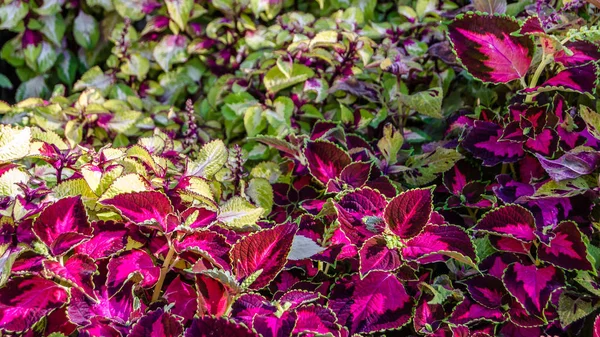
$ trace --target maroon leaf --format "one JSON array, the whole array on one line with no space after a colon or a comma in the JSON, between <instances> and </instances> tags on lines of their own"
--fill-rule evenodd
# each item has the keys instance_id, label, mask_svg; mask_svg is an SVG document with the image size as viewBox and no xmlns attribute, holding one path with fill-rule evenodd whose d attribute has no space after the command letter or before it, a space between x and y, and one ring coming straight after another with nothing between
<instances>
[{"instance_id":1,"label":"maroon leaf","mask_svg":"<svg viewBox=\"0 0 600 337\"><path fill-rule=\"evenodd\" d=\"M223 269L230 269L230 264L229 253L231 246L226 242L226 237L218 233L206 230L198 230L191 234L187 235L180 241L175 241L174 246L177 253L181 253L185 251L190 251L197 252L212 263Z\"/></svg>"},{"instance_id":2,"label":"maroon leaf","mask_svg":"<svg viewBox=\"0 0 600 337\"><path fill-rule=\"evenodd\" d=\"M258 337L258 335L243 325L235 323L225 318L218 318L207 316L193 319L191 326L185 331L184 337L213 337L217 336L244 337Z\"/></svg>"},{"instance_id":3,"label":"maroon leaf","mask_svg":"<svg viewBox=\"0 0 600 337\"><path fill-rule=\"evenodd\" d=\"M558 90L570 92L594 94L595 93L598 69L595 63L592 62L581 66L573 67L563 70L553 77L549 79L540 85L533 88L524 89L523 92L528 93Z\"/></svg>"},{"instance_id":4,"label":"maroon leaf","mask_svg":"<svg viewBox=\"0 0 600 337\"><path fill-rule=\"evenodd\" d=\"M163 312L165 311L160 308L156 310L148 313L138 320L138 321L132 328L131 333L127 336L132 337L179 337L183 332L183 328L179 319L175 316L169 313Z\"/></svg>"},{"instance_id":5,"label":"maroon leaf","mask_svg":"<svg viewBox=\"0 0 600 337\"><path fill-rule=\"evenodd\" d=\"M140 250L131 250L123 253L118 256L111 259L108 264L108 272L106 284L111 295L117 292L123 285L125 281L129 280L135 276L142 277L140 284L143 287L149 287L153 285L157 282L160 275L160 267L154 265L154 261L150 255L144 251Z\"/></svg>"},{"instance_id":6,"label":"maroon leaf","mask_svg":"<svg viewBox=\"0 0 600 337\"><path fill-rule=\"evenodd\" d=\"M531 242L536 238L534 233L536 229L535 220L532 214L528 210L521 206L513 204L497 208L485 214L476 225L473 229L480 231L511 237L526 242Z\"/></svg>"},{"instance_id":7,"label":"maroon leaf","mask_svg":"<svg viewBox=\"0 0 600 337\"><path fill-rule=\"evenodd\" d=\"M383 218L383 213L386 206L387 202L384 196L378 192L369 188L362 188L346 194L335 205L342 230L354 245L362 246L364 240L384 231L385 225Z\"/></svg>"},{"instance_id":8,"label":"maroon leaf","mask_svg":"<svg viewBox=\"0 0 600 337\"><path fill-rule=\"evenodd\" d=\"M504 273L503 280L507 290L521 303L530 314L540 317L544 317L543 312L552 292L564 285L564 278L561 271L552 266L544 267L537 267L534 265L524 265L518 262L509 266Z\"/></svg>"},{"instance_id":9,"label":"maroon leaf","mask_svg":"<svg viewBox=\"0 0 600 337\"><path fill-rule=\"evenodd\" d=\"M295 310L297 317L297 321L293 333L298 334L309 332L316 334L325 334L338 332L339 328L336 324L336 316L330 309L315 305L305 305Z\"/></svg>"},{"instance_id":10,"label":"maroon leaf","mask_svg":"<svg viewBox=\"0 0 600 337\"><path fill-rule=\"evenodd\" d=\"M48 260L44 261L44 265L47 271L52 275L76 287L92 299L96 299L94 292L94 284L92 280L93 275L97 272L97 267L91 258L84 255L76 254L68 259L64 264L64 266L58 262Z\"/></svg>"},{"instance_id":11,"label":"maroon leaf","mask_svg":"<svg viewBox=\"0 0 600 337\"><path fill-rule=\"evenodd\" d=\"M503 304L503 300L507 293L505 288L501 280L489 275L484 275L482 276L477 276L464 281L468 288L469 293L475 301L484 306L493 309L499 308Z\"/></svg>"},{"instance_id":12,"label":"maroon leaf","mask_svg":"<svg viewBox=\"0 0 600 337\"><path fill-rule=\"evenodd\" d=\"M38 276L23 278L12 278L4 287L0 289L0 329L7 331L24 331L30 328L41 319L49 314L54 310L64 305L68 300L68 292L62 287L51 281L42 278Z\"/></svg>"},{"instance_id":13,"label":"maroon leaf","mask_svg":"<svg viewBox=\"0 0 600 337\"><path fill-rule=\"evenodd\" d=\"M449 322L456 325L465 324L478 320L488 320L494 322L500 322L504 321L502 312L498 309L493 309L487 308L479 304L472 301L467 297L454 309L452 314L449 319Z\"/></svg>"},{"instance_id":14,"label":"maroon leaf","mask_svg":"<svg viewBox=\"0 0 600 337\"><path fill-rule=\"evenodd\" d=\"M400 254L397 249L388 247L383 236L376 236L367 240L359 252L359 261L360 265L359 270L364 277L368 272L376 270L385 271L392 271L398 268L401 264Z\"/></svg>"},{"instance_id":15,"label":"maroon leaf","mask_svg":"<svg viewBox=\"0 0 600 337\"><path fill-rule=\"evenodd\" d=\"M140 225L151 225L156 222L160 227L165 232L168 228L167 216L174 212L173 206L167 196L161 192L153 191L144 191L138 192L120 194L110 199L101 201L102 204L114 206L125 218Z\"/></svg>"},{"instance_id":16,"label":"maroon leaf","mask_svg":"<svg viewBox=\"0 0 600 337\"><path fill-rule=\"evenodd\" d=\"M433 209L431 189L414 189L402 193L391 200L385 209L384 220L392 232L401 238L405 239L413 237L420 233L429 220Z\"/></svg>"},{"instance_id":17,"label":"maroon leaf","mask_svg":"<svg viewBox=\"0 0 600 337\"><path fill-rule=\"evenodd\" d=\"M569 56L566 52L562 50L558 52L554 55L554 61L563 65L567 67L575 66L584 64L591 61L595 61L600 59L600 53L599 49L597 45L591 42L585 41L572 41L564 44L573 54Z\"/></svg>"},{"instance_id":18,"label":"maroon leaf","mask_svg":"<svg viewBox=\"0 0 600 337\"><path fill-rule=\"evenodd\" d=\"M518 142L509 141L501 139L503 132L503 128L494 123L483 121L475 121L474 127L470 129L467 135L460 144L475 157L482 160L485 166L494 166L500 163L512 163L517 161L523 157L524 153L522 144Z\"/></svg>"},{"instance_id":19,"label":"maroon leaf","mask_svg":"<svg viewBox=\"0 0 600 337\"><path fill-rule=\"evenodd\" d=\"M297 318L295 313L286 311L279 317L275 316L262 316L258 315L254 316L252 325L255 331L259 333L260 336L265 337L284 337L291 336Z\"/></svg>"},{"instance_id":20,"label":"maroon leaf","mask_svg":"<svg viewBox=\"0 0 600 337\"><path fill-rule=\"evenodd\" d=\"M361 333L368 333L388 329L397 329L409 322L413 305L413 299L406 292L402 284L395 275L386 272L374 271L361 280L358 273L337 281L331 290L329 306L337 316L338 322L350 330L350 334Z\"/></svg>"},{"instance_id":21,"label":"maroon leaf","mask_svg":"<svg viewBox=\"0 0 600 337\"><path fill-rule=\"evenodd\" d=\"M583 242L582 235L575 223L571 221L567 221L559 224L554 230L555 237L550 240L549 246L541 242L538 248L538 255L539 259L550 263L567 270L593 270L592 264L587 258L587 249L585 243Z\"/></svg>"},{"instance_id":22,"label":"maroon leaf","mask_svg":"<svg viewBox=\"0 0 600 337\"><path fill-rule=\"evenodd\" d=\"M196 291L193 286L182 281L180 276L178 275L168 286L163 295L167 302L173 305L171 312L186 319L192 319L197 311L198 304Z\"/></svg>"},{"instance_id":23,"label":"maroon leaf","mask_svg":"<svg viewBox=\"0 0 600 337\"><path fill-rule=\"evenodd\" d=\"M402 257L406 260L412 261L424 258L434 254L442 254L466 263L473 265L473 262L476 258L475 249L469 237L462 228L452 225L427 225L420 234L406 242L402 250Z\"/></svg>"},{"instance_id":24,"label":"maroon leaf","mask_svg":"<svg viewBox=\"0 0 600 337\"><path fill-rule=\"evenodd\" d=\"M50 205L43 210L35 221L33 228L34 233L49 247L50 251L53 255L61 255L67 252L87 239L91 237L92 231L91 225L88 221L84 205L80 197L70 197L61 199Z\"/></svg>"},{"instance_id":25,"label":"maroon leaf","mask_svg":"<svg viewBox=\"0 0 600 337\"><path fill-rule=\"evenodd\" d=\"M196 276L196 286L198 290L198 311L201 316L206 314L213 315L218 317L224 315L227 311L230 298L230 294L224 285L220 281L205 275L200 274Z\"/></svg>"},{"instance_id":26,"label":"maroon leaf","mask_svg":"<svg viewBox=\"0 0 600 337\"><path fill-rule=\"evenodd\" d=\"M238 280L242 280L260 270L263 270L258 277L250 286L251 289L259 289L265 286L276 277L287 261L287 256L290 251L294 235L298 227L294 224L284 224L275 227L257 232L243 238L232 247L230 254L231 261Z\"/></svg>"},{"instance_id":27,"label":"maroon leaf","mask_svg":"<svg viewBox=\"0 0 600 337\"><path fill-rule=\"evenodd\" d=\"M449 25L448 30L449 36L459 60L474 77L485 82L500 83L505 83L525 77L531 64L533 52L533 44L531 38L524 36L512 36L511 33L519 30L520 26L517 20L507 16L484 15L473 13L468 13L459 16Z\"/></svg>"},{"instance_id":28,"label":"maroon leaf","mask_svg":"<svg viewBox=\"0 0 600 337\"><path fill-rule=\"evenodd\" d=\"M110 221L106 222L102 221L93 224L94 232L94 236L88 241L81 244L74 249L76 253L87 255L93 259L99 259L108 257L116 253L125 248L127 241L127 236L128 232L124 223Z\"/></svg>"},{"instance_id":29,"label":"maroon leaf","mask_svg":"<svg viewBox=\"0 0 600 337\"><path fill-rule=\"evenodd\" d=\"M311 141L307 143L304 153L308 164L308 167L313 177L315 178L325 185L331 179L337 178L346 166L351 163L351 158L346 152L331 142L325 141Z\"/></svg>"}]
</instances>

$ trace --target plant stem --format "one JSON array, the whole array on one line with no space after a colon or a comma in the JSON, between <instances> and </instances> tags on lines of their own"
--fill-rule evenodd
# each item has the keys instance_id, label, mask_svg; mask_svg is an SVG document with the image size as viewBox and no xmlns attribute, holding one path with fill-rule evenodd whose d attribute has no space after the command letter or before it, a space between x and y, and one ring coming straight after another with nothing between
<instances>
[{"instance_id":1,"label":"plant stem","mask_svg":"<svg viewBox=\"0 0 600 337\"><path fill-rule=\"evenodd\" d=\"M170 247L162 266L159 279L154 288L152 297L151 302L156 302L158 299L160 295L161 289L165 279L166 275L168 272L170 268L170 264L175 252L173 245L170 245Z\"/></svg>"},{"instance_id":2,"label":"plant stem","mask_svg":"<svg viewBox=\"0 0 600 337\"><path fill-rule=\"evenodd\" d=\"M533 76L530 81L529 88L533 88L537 85L539 78L547 64L549 64L553 58L549 55L543 54L540 63L537 68ZM528 94L525 100L526 103L531 103L535 94Z\"/></svg>"}]
</instances>

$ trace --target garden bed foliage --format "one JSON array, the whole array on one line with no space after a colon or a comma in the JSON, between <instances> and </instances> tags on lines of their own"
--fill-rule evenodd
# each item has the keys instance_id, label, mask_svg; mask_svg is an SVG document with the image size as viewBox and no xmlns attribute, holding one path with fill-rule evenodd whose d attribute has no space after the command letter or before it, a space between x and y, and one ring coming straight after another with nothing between
<instances>
[{"instance_id":1,"label":"garden bed foliage","mask_svg":"<svg viewBox=\"0 0 600 337\"><path fill-rule=\"evenodd\" d=\"M0 330L3 336L226 336L253 337L330 336L600 336L600 215L599 194L600 105L597 99L600 9L593 2L537 0L412 1L338 0L4 0L0 6L2 76L0 82L6 102L0 102Z\"/></svg>"}]
</instances>

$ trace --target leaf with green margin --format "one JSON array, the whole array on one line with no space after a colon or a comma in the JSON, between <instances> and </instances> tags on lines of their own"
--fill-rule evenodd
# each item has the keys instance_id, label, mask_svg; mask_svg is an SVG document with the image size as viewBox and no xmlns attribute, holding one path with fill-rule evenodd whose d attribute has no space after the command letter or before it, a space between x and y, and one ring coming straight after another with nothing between
<instances>
[{"instance_id":1,"label":"leaf with green margin","mask_svg":"<svg viewBox=\"0 0 600 337\"><path fill-rule=\"evenodd\" d=\"M596 139L600 139L600 114L591 110L588 106L580 105L579 114L586 124L587 128L591 135L595 137Z\"/></svg>"},{"instance_id":2,"label":"leaf with green margin","mask_svg":"<svg viewBox=\"0 0 600 337\"><path fill-rule=\"evenodd\" d=\"M25 171L19 167L9 164L4 167L0 167L0 196L7 196L14 197L23 193L18 184L26 184L29 180L29 174Z\"/></svg>"},{"instance_id":3,"label":"leaf with green margin","mask_svg":"<svg viewBox=\"0 0 600 337\"><path fill-rule=\"evenodd\" d=\"M0 163L4 163L23 158L29 154L31 139L31 129L28 127L23 128L13 127L9 125L0 125Z\"/></svg>"},{"instance_id":4,"label":"leaf with green margin","mask_svg":"<svg viewBox=\"0 0 600 337\"><path fill-rule=\"evenodd\" d=\"M135 76L140 80L144 80L150 68L150 63L148 59L139 53L132 53L124 62L121 66L121 72L126 75Z\"/></svg>"},{"instance_id":5,"label":"leaf with green margin","mask_svg":"<svg viewBox=\"0 0 600 337\"><path fill-rule=\"evenodd\" d=\"M200 150L196 159L188 162L185 175L188 176L197 176L209 179L223 167L227 161L229 154L227 148L222 140L214 140L209 143L205 144Z\"/></svg>"},{"instance_id":6,"label":"leaf with green margin","mask_svg":"<svg viewBox=\"0 0 600 337\"><path fill-rule=\"evenodd\" d=\"M98 198L94 192L90 187L87 182L84 178L77 178L73 179L69 179L63 181L52 189L57 199L73 196L81 196L82 200L88 209L94 209L96 206L96 202Z\"/></svg>"},{"instance_id":7,"label":"leaf with green margin","mask_svg":"<svg viewBox=\"0 0 600 337\"><path fill-rule=\"evenodd\" d=\"M255 226L256 223L260 218L264 212L264 209L253 205L244 198L238 196L234 196L226 202L220 207L217 219L232 229L243 229L249 227Z\"/></svg>"},{"instance_id":8,"label":"leaf with green margin","mask_svg":"<svg viewBox=\"0 0 600 337\"><path fill-rule=\"evenodd\" d=\"M441 87L435 87L430 89L409 95L399 93L399 98L402 103L403 104L423 115L434 118L443 118L441 113L443 96L443 92Z\"/></svg>"},{"instance_id":9,"label":"leaf with green margin","mask_svg":"<svg viewBox=\"0 0 600 337\"><path fill-rule=\"evenodd\" d=\"M264 217L270 214L273 204L273 198L274 196L272 187L268 180L261 178L253 178L248 182L248 186L245 191L246 194L255 204L264 209Z\"/></svg>"},{"instance_id":10,"label":"leaf with green margin","mask_svg":"<svg viewBox=\"0 0 600 337\"><path fill-rule=\"evenodd\" d=\"M383 137L378 141L377 146L382 154L386 159L388 165L394 165L397 161L397 156L404 142L404 139L401 132L395 129L391 123L389 123L384 126L383 133Z\"/></svg>"},{"instance_id":11,"label":"leaf with green margin","mask_svg":"<svg viewBox=\"0 0 600 337\"><path fill-rule=\"evenodd\" d=\"M289 78L285 76L277 66L272 67L266 74L263 79L266 89L270 92L275 93L281 90L305 81L315 75L314 71L310 68L306 66L299 64L293 64L291 74Z\"/></svg>"},{"instance_id":12,"label":"leaf with green margin","mask_svg":"<svg viewBox=\"0 0 600 337\"><path fill-rule=\"evenodd\" d=\"M255 105L250 107L245 110L243 118L244 124L248 137L253 137L261 133L267 126L267 121L264 116L264 112L260 105Z\"/></svg>"},{"instance_id":13,"label":"leaf with green margin","mask_svg":"<svg viewBox=\"0 0 600 337\"><path fill-rule=\"evenodd\" d=\"M106 125L110 130L119 133L125 133L132 128L136 124L138 119L142 116L142 112L131 110L126 110L124 111L116 111L112 114L112 118L110 120Z\"/></svg>"},{"instance_id":14,"label":"leaf with green margin","mask_svg":"<svg viewBox=\"0 0 600 337\"><path fill-rule=\"evenodd\" d=\"M106 95L114 83L114 76L107 74L105 74L99 66L94 66L84 73L78 81L74 84L73 89L75 91L79 91L88 88L95 88L101 91L103 95Z\"/></svg>"},{"instance_id":15,"label":"leaf with green margin","mask_svg":"<svg viewBox=\"0 0 600 337\"><path fill-rule=\"evenodd\" d=\"M144 178L138 174L131 173L122 176L114 180L110 186L102 195L99 199L100 201L112 198L120 194L126 193L148 191L152 189L150 183Z\"/></svg>"}]
</instances>

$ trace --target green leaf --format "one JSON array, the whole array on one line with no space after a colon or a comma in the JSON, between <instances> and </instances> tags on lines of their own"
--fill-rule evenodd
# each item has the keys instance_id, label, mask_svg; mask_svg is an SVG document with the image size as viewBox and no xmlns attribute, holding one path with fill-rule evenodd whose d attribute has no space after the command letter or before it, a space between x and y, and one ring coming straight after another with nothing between
<instances>
[{"instance_id":1,"label":"green leaf","mask_svg":"<svg viewBox=\"0 0 600 337\"><path fill-rule=\"evenodd\" d=\"M200 149L197 159L189 162L186 171L186 176L197 176L209 179L223 167L227 161L228 157L228 151L223 141L221 140L215 140L206 144Z\"/></svg>"},{"instance_id":2,"label":"green leaf","mask_svg":"<svg viewBox=\"0 0 600 337\"><path fill-rule=\"evenodd\" d=\"M84 73L81 77L75 84L73 88L74 91L79 91L88 88L95 88L102 91L103 95L107 94L109 90L114 82L114 79L111 75L105 74L99 66L94 66Z\"/></svg>"},{"instance_id":3,"label":"green leaf","mask_svg":"<svg viewBox=\"0 0 600 337\"><path fill-rule=\"evenodd\" d=\"M118 133L124 133L135 125L138 119L142 116L142 112L131 110L126 110L124 111L117 111L112 114L112 118L110 120L107 124L107 126L109 129Z\"/></svg>"},{"instance_id":4,"label":"green leaf","mask_svg":"<svg viewBox=\"0 0 600 337\"><path fill-rule=\"evenodd\" d=\"M389 123L384 126L383 134L383 138L379 140L377 145L389 165L394 165L397 161L397 155L401 148L403 144L404 140L401 132L396 129Z\"/></svg>"},{"instance_id":5,"label":"green leaf","mask_svg":"<svg viewBox=\"0 0 600 337\"><path fill-rule=\"evenodd\" d=\"M427 153L420 155L412 156L406 161L405 165L411 169L402 173L404 178L408 184L415 186L421 186L427 184L436 179L438 175L452 168L457 161L464 157L454 149L438 148L433 152Z\"/></svg>"},{"instance_id":6,"label":"green leaf","mask_svg":"<svg viewBox=\"0 0 600 337\"><path fill-rule=\"evenodd\" d=\"M248 137L252 137L261 133L262 129L263 131L267 125L267 122L263 115L263 109L259 105L255 105L245 110L244 115L244 124Z\"/></svg>"},{"instance_id":7,"label":"green leaf","mask_svg":"<svg viewBox=\"0 0 600 337\"><path fill-rule=\"evenodd\" d=\"M261 178L254 178L251 179L245 192L248 197L257 205L264 209L264 216L270 214L273 204L273 198L274 196L272 187L268 180Z\"/></svg>"},{"instance_id":8,"label":"green leaf","mask_svg":"<svg viewBox=\"0 0 600 337\"><path fill-rule=\"evenodd\" d=\"M234 229L243 229L250 226L254 226L264 212L264 209L253 205L245 199L241 197L235 196L230 199L223 205L219 208L218 220L222 222L227 226Z\"/></svg>"},{"instance_id":9,"label":"green leaf","mask_svg":"<svg viewBox=\"0 0 600 337\"><path fill-rule=\"evenodd\" d=\"M148 0L113 0L113 4L116 10L120 16L125 18L129 18L133 21L137 21L143 19L145 15L144 7Z\"/></svg>"},{"instance_id":10,"label":"green leaf","mask_svg":"<svg viewBox=\"0 0 600 337\"><path fill-rule=\"evenodd\" d=\"M185 31L189 17L194 5L194 0L166 0L167 9L170 17L178 26L181 31Z\"/></svg>"},{"instance_id":11,"label":"green leaf","mask_svg":"<svg viewBox=\"0 0 600 337\"><path fill-rule=\"evenodd\" d=\"M139 192L151 190L151 186L142 176L138 174L131 173L122 176L114 180L110 186L102 195L99 199L100 201L112 198L119 194L135 192Z\"/></svg>"},{"instance_id":12,"label":"green leaf","mask_svg":"<svg viewBox=\"0 0 600 337\"><path fill-rule=\"evenodd\" d=\"M560 322L562 327L565 328L571 324L587 316L600 307L600 303L597 299L580 297L575 294L571 294L566 291L560 294L558 308L557 310Z\"/></svg>"},{"instance_id":13,"label":"green leaf","mask_svg":"<svg viewBox=\"0 0 600 337\"><path fill-rule=\"evenodd\" d=\"M49 90L46 84L45 80L43 76L38 76L30 79L22 83L18 88L15 96L17 101L22 101L28 98L35 97L45 97L49 94Z\"/></svg>"},{"instance_id":14,"label":"green leaf","mask_svg":"<svg viewBox=\"0 0 600 337\"><path fill-rule=\"evenodd\" d=\"M41 31L47 38L57 46L61 44L64 34L66 31L66 25L63 18L59 13L55 15L45 16L39 18L39 19L43 25L43 29Z\"/></svg>"},{"instance_id":15,"label":"green leaf","mask_svg":"<svg viewBox=\"0 0 600 337\"><path fill-rule=\"evenodd\" d=\"M154 48L153 55L156 61L164 71L168 72L173 64L185 62L188 58L187 47L189 41L188 38L183 35L166 35L161 40Z\"/></svg>"},{"instance_id":16,"label":"green leaf","mask_svg":"<svg viewBox=\"0 0 600 337\"><path fill-rule=\"evenodd\" d=\"M18 26L18 24L23 22L23 20L27 15L29 11L29 6L27 2L23 1L12 1L10 2L4 1L2 6L0 6L0 29L5 30L5 29L12 30Z\"/></svg>"},{"instance_id":17,"label":"green leaf","mask_svg":"<svg viewBox=\"0 0 600 337\"><path fill-rule=\"evenodd\" d=\"M149 60L145 57L138 53L132 53L126 60L121 67L121 71L126 75L135 76L140 80L144 80L150 68L150 64Z\"/></svg>"},{"instance_id":18,"label":"green leaf","mask_svg":"<svg viewBox=\"0 0 600 337\"><path fill-rule=\"evenodd\" d=\"M272 67L266 74L264 78L264 84L268 91L274 93L281 90L305 81L315 75L314 71L310 68L306 66L299 64L293 64L291 74L289 78L284 75L281 71L278 66Z\"/></svg>"},{"instance_id":19,"label":"green leaf","mask_svg":"<svg viewBox=\"0 0 600 337\"><path fill-rule=\"evenodd\" d=\"M93 49L96 45L98 41L100 36L99 25L97 21L91 16L80 10L78 15L74 21L73 31L74 37L77 43L85 49L89 50Z\"/></svg>"},{"instance_id":20,"label":"green leaf","mask_svg":"<svg viewBox=\"0 0 600 337\"><path fill-rule=\"evenodd\" d=\"M65 51L59 55L56 66L58 76L61 81L71 86L75 80L76 76L77 69L78 63L76 57L74 57L72 53L68 51Z\"/></svg>"},{"instance_id":21,"label":"green leaf","mask_svg":"<svg viewBox=\"0 0 600 337\"><path fill-rule=\"evenodd\" d=\"M254 178L263 178L267 180L272 184L276 183L281 175L281 170L279 166L274 162L261 162L254 166L250 172L250 176Z\"/></svg>"},{"instance_id":22,"label":"green leaf","mask_svg":"<svg viewBox=\"0 0 600 337\"><path fill-rule=\"evenodd\" d=\"M400 101L411 109L416 111L421 114L435 118L442 118L441 111L443 96L442 87L436 87L428 90L409 95L399 93Z\"/></svg>"},{"instance_id":23,"label":"green leaf","mask_svg":"<svg viewBox=\"0 0 600 337\"><path fill-rule=\"evenodd\" d=\"M44 73L48 71L56 62L58 58L58 54L56 52L56 48L52 46L44 40L41 44L41 49L36 61L36 67L38 73Z\"/></svg>"},{"instance_id":24,"label":"green leaf","mask_svg":"<svg viewBox=\"0 0 600 337\"><path fill-rule=\"evenodd\" d=\"M31 130L29 127L23 128L19 128L8 125L0 125L0 163L4 163L20 159L28 155L29 153L31 141Z\"/></svg>"},{"instance_id":25,"label":"green leaf","mask_svg":"<svg viewBox=\"0 0 600 337\"><path fill-rule=\"evenodd\" d=\"M13 88L13 86L9 79L4 74L0 74L0 88L4 88L9 89L9 90Z\"/></svg>"}]
</instances>

